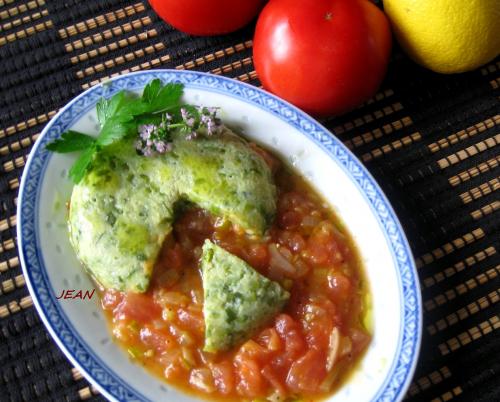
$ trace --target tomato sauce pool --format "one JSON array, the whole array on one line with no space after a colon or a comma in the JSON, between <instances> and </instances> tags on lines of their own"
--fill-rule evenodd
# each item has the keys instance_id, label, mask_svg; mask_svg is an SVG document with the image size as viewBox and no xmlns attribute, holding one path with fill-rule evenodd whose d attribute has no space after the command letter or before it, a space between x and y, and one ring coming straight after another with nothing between
<instances>
[{"instance_id":1,"label":"tomato sauce pool","mask_svg":"<svg viewBox=\"0 0 500 402\"><path fill-rule=\"evenodd\" d=\"M102 290L101 301L110 323L115 340L126 349L132 359L140 363L149 371L187 393L211 400L246 401L309 401L323 399L335 391L346 379L370 342L368 301L369 293L358 254L349 234L332 211L302 177L259 148L255 147L273 169L278 190L278 212L274 223L264 238L252 237L228 222L214 217L194 206L184 205L180 207L172 235L166 240L156 265L150 289L145 294L125 293L109 290ZM246 261L260 273L278 282L292 294L284 310L247 341L228 351L215 354L204 352L203 287L198 263L203 242L207 238Z\"/></svg>"}]
</instances>

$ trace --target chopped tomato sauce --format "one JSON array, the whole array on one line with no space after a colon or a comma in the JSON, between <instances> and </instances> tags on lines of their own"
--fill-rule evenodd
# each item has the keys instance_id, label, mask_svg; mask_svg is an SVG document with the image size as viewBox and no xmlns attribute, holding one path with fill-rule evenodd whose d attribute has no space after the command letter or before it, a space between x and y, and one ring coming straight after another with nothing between
<instances>
[{"instance_id":1,"label":"chopped tomato sauce","mask_svg":"<svg viewBox=\"0 0 500 402\"><path fill-rule=\"evenodd\" d=\"M128 351L130 355L151 371L181 389L208 399L238 401L260 398L284 401L289 397L298 395L308 401L327 396L341 384L369 344L371 337L361 322L367 311L362 299L367 291L356 250L349 236L332 212L299 176L279 166L276 160L266 152L266 159L275 171L279 193L277 217L267 236L260 239L247 235L240 229L197 208L188 209L176 221L172 235L166 241L159 257L150 289L144 294L123 293L104 289L101 301L104 310L108 312L114 336ZM284 311L244 343L227 352L215 353L204 352L203 288L198 263L203 242L207 238L243 259L262 274L278 282L292 294Z\"/></svg>"}]
</instances>

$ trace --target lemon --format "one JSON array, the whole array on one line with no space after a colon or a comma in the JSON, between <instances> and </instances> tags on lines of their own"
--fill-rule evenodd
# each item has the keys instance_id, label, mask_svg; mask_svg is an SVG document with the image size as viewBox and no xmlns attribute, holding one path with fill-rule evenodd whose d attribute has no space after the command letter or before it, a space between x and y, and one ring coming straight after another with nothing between
<instances>
[{"instance_id":1,"label":"lemon","mask_svg":"<svg viewBox=\"0 0 500 402\"><path fill-rule=\"evenodd\" d=\"M444 73L457 73L472 70L495 58L500 52L500 0L384 0L384 9L391 22L397 40L410 57L423 66L437 72Z\"/></svg>"}]
</instances>

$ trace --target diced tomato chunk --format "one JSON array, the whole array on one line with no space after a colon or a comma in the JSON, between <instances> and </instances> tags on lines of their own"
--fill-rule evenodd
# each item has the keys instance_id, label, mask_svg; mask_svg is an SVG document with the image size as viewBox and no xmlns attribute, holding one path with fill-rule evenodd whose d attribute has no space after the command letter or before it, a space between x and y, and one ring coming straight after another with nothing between
<instances>
[{"instance_id":1,"label":"diced tomato chunk","mask_svg":"<svg viewBox=\"0 0 500 402\"><path fill-rule=\"evenodd\" d=\"M303 352L307 345L305 340L301 333L297 330L293 330L288 333L285 340L285 356L290 360L294 359Z\"/></svg>"},{"instance_id":2,"label":"diced tomato chunk","mask_svg":"<svg viewBox=\"0 0 500 402\"><path fill-rule=\"evenodd\" d=\"M142 342L146 347L151 348L160 352L165 350L172 349L176 345L175 341L170 334L160 331L150 326L144 326L140 331L140 338Z\"/></svg>"},{"instance_id":3,"label":"diced tomato chunk","mask_svg":"<svg viewBox=\"0 0 500 402\"><path fill-rule=\"evenodd\" d=\"M201 314L201 310L199 313L192 309L180 308L178 311L178 316L179 320L183 325L183 327L195 333L202 333L204 329L204 320Z\"/></svg>"},{"instance_id":4,"label":"diced tomato chunk","mask_svg":"<svg viewBox=\"0 0 500 402\"><path fill-rule=\"evenodd\" d=\"M278 209L282 211L285 210L292 209L295 207L302 207L306 205L307 200L306 196L296 191L291 191L282 195L278 201Z\"/></svg>"},{"instance_id":5,"label":"diced tomato chunk","mask_svg":"<svg viewBox=\"0 0 500 402\"><path fill-rule=\"evenodd\" d=\"M286 229L293 229L299 226L302 221L302 214L301 214L297 211L293 210L289 210L278 216L278 223L281 228Z\"/></svg>"},{"instance_id":6,"label":"diced tomato chunk","mask_svg":"<svg viewBox=\"0 0 500 402\"><path fill-rule=\"evenodd\" d=\"M308 244L307 249L310 262L317 265L338 264L344 260L338 241L335 234L337 231L330 222L321 222L313 231L307 242Z\"/></svg>"},{"instance_id":7,"label":"diced tomato chunk","mask_svg":"<svg viewBox=\"0 0 500 402\"><path fill-rule=\"evenodd\" d=\"M269 263L269 254L267 244L251 244L247 253L248 255L248 263L253 267L259 269L263 269L267 267Z\"/></svg>"},{"instance_id":8,"label":"diced tomato chunk","mask_svg":"<svg viewBox=\"0 0 500 402\"><path fill-rule=\"evenodd\" d=\"M279 377L279 376L271 365L266 365L261 371L263 377L269 382L273 389L275 389L281 396L285 396L286 394L286 388L283 382Z\"/></svg>"},{"instance_id":9,"label":"diced tomato chunk","mask_svg":"<svg viewBox=\"0 0 500 402\"><path fill-rule=\"evenodd\" d=\"M299 252L303 250L306 246L306 243L304 239L299 233L296 233L292 235L292 236L289 240L288 245L290 249L294 252Z\"/></svg>"},{"instance_id":10,"label":"diced tomato chunk","mask_svg":"<svg viewBox=\"0 0 500 402\"><path fill-rule=\"evenodd\" d=\"M155 290L153 296L156 303L163 308L168 307L184 307L188 305L190 301L190 297L183 293L178 291L167 291L162 288L158 288L160 289Z\"/></svg>"},{"instance_id":11,"label":"diced tomato chunk","mask_svg":"<svg viewBox=\"0 0 500 402\"><path fill-rule=\"evenodd\" d=\"M235 380L234 375L235 377L233 365L228 361L224 361L220 363L213 363L210 365L212 372L212 377L213 375L215 385L220 392L225 395L229 394L234 391Z\"/></svg>"},{"instance_id":12,"label":"diced tomato chunk","mask_svg":"<svg viewBox=\"0 0 500 402\"><path fill-rule=\"evenodd\" d=\"M300 328L299 324L294 320L293 319L293 318L286 314L281 314L275 318L275 326L276 330L280 336L284 339L285 338L287 333L293 330L296 330Z\"/></svg>"},{"instance_id":13,"label":"diced tomato chunk","mask_svg":"<svg viewBox=\"0 0 500 402\"><path fill-rule=\"evenodd\" d=\"M308 241L307 255L309 262L318 266L325 265L328 263L328 250L322 243L318 243L313 241Z\"/></svg>"},{"instance_id":14,"label":"diced tomato chunk","mask_svg":"<svg viewBox=\"0 0 500 402\"><path fill-rule=\"evenodd\" d=\"M328 286L329 292L333 300L337 302L343 302L348 299L352 292L352 285L350 280L347 276L340 272L331 272L328 276Z\"/></svg>"},{"instance_id":15,"label":"diced tomato chunk","mask_svg":"<svg viewBox=\"0 0 500 402\"><path fill-rule=\"evenodd\" d=\"M303 353L307 346L301 330L300 325L289 316L285 314L281 314L276 320L275 328L285 343L285 352L280 364L283 364L287 361L293 360Z\"/></svg>"},{"instance_id":16,"label":"diced tomato chunk","mask_svg":"<svg viewBox=\"0 0 500 402\"><path fill-rule=\"evenodd\" d=\"M216 389L213 378L212 373L208 368L197 368L192 370L191 370L189 382L192 386L202 391L208 393L213 393Z\"/></svg>"},{"instance_id":17,"label":"diced tomato chunk","mask_svg":"<svg viewBox=\"0 0 500 402\"><path fill-rule=\"evenodd\" d=\"M235 357L235 361L239 361L244 360L250 358L255 361L260 363L265 362L269 359L272 352L266 348L260 345L253 340L249 340L243 344L240 348Z\"/></svg>"},{"instance_id":18,"label":"diced tomato chunk","mask_svg":"<svg viewBox=\"0 0 500 402\"><path fill-rule=\"evenodd\" d=\"M277 234L279 243L287 248L294 253L298 253L306 248L306 242L300 233L285 230Z\"/></svg>"},{"instance_id":19,"label":"diced tomato chunk","mask_svg":"<svg viewBox=\"0 0 500 402\"><path fill-rule=\"evenodd\" d=\"M181 349L178 348L160 355L159 362L164 368L164 375L167 379L172 380L177 380L186 376L189 370L189 367L183 359L182 353Z\"/></svg>"},{"instance_id":20,"label":"diced tomato chunk","mask_svg":"<svg viewBox=\"0 0 500 402\"><path fill-rule=\"evenodd\" d=\"M289 371L286 379L286 383L293 392L317 392L318 386L320 385L326 374L325 363L325 357L320 352L315 349L310 349L301 357L292 364Z\"/></svg>"},{"instance_id":21,"label":"diced tomato chunk","mask_svg":"<svg viewBox=\"0 0 500 402\"><path fill-rule=\"evenodd\" d=\"M267 328L261 332L258 337L258 342L269 350L272 351L277 351L281 350L282 346L282 342L275 328Z\"/></svg>"},{"instance_id":22,"label":"diced tomato chunk","mask_svg":"<svg viewBox=\"0 0 500 402\"><path fill-rule=\"evenodd\" d=\"M134 320L141 323L146 323L153 320L161 318L161 309L154 301L150 294L141 294L129 292L125 295L123 299L114 311L115 318L119 320Z\"/></svg>"},{"instance_id":23,"label":"diced tomato chunk","mask_svg":"<svg viewBox=\"0 0 500 402\"><path fill-rule=\"evenodd\" d=\"M355 355L359 354L360 353L367 347L369 343L371 338L368 334L363 331L353 328L355 329L351 329L350 333L350 337L352 342L352 350Z\"/></svg>"},{"instance_id":24,"label":"diced tomato chunk","mask_svg":"<svg viewBox=\"0 0 500 402\"><path fill-rule=\"evenodd\" d=\"M304 326L308 328L315 326L321 326L325 327L327 332L330 332L334 323L337 309L334 303L325 296L315 296L305 301L301 310Z\"/></svg>"},{"instance_id":25,"label":"diced tomato chunk","mask_svg":"<svg viewBox=\"0 0 500 402\"><path fill-rule=\"evenodd\" d=\"M260 396L264 392L265 388L265 383L261 374L259 366L256 361L249 359L242 359L237 362L238 368L239 382L237 386L237 390L239 394L246 397L253 398Z\"/></svg>"}]
</instances>

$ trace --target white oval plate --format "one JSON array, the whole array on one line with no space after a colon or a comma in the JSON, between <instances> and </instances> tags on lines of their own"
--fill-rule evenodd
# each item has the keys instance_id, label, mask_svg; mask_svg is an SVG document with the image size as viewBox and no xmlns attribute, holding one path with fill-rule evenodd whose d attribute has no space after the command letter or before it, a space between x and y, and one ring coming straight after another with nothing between
<instances>
[{"instance_id":1,"label":"white oval plate","mask_svg":"<svg viewBox=\"0 0 500 402\"><path fill-rule=\"evenodd\" d=\"M121 76L86 91L66 105L46 126L31 152L22 177L17 217L20 257L27 283L36 307L49 331L65 354L108 399L121 401L166 400L173 402L192 401L192 397L178 391L143 370L141 366L130 362L124 352L113 343L96 295L91 299L56 299L64 289L91 291L93 285L77 260L68 240L65 203L70 197L72 185L66 173L77 156L50 153L44 147L70 128L84 132L98 134L95 105L100 97L108 97L123 89L139 92L152 78L159 78L164 82L183 82L186 102L221 107L223 121L239 128L246 136L266 146L292 163L313 185L335 209L353 236L362 256L372 293L374 336L367 352L352 377L329 401L397 401L402 399L413 373L417 359L421 336L421 303L419 285L412 255L401 227L388 201L372 177L357 159L326 129L313 119L296 108L274 96L252 86L226 78L202 73L170 70L154 70Z\"/></svg>"}]
</instances>

